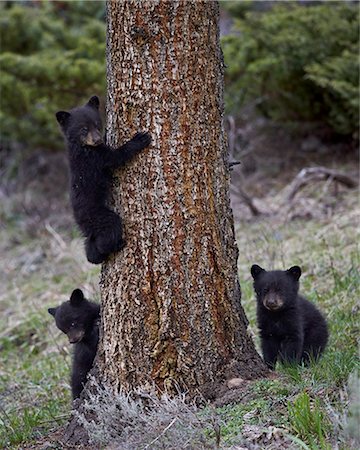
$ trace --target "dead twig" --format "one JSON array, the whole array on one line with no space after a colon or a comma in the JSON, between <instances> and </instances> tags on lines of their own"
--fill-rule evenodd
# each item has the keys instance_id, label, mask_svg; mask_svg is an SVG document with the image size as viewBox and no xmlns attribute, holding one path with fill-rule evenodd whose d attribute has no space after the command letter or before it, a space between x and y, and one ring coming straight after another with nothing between
<instances>
[{"instance_id":1,"label":"dead twig","mask_svg":"<svg viewBox=\"0 0 360 450\"><path fill-rule=\"evenodd\" d=\"M334 182L336 188L340 183L348 188L354 188L358 186L358 182L353 177L338 171L319 166L315 167L303 168L291 182L276 195L277 200L276 207L271 211L265 211L257 207L254 200L242 187L240 182L236 184L232 184L230 188L232 194L243 202L249 209L253 216L257 217L266 214L275 215L283 213L284 209L292 208L294 205L294 200L297 193L306 186L319 181L325 181L322 191L324 196L328 190L330 185ZM300 202L297 203L298 208L306 199L304 198L300 198ZM322 199L317 200L321 203ZM304 206L300 207L304 210Z\"/></svg>"},{"instance_id":2,"label":"dead twig","mask_svg":"<svg viewBox=\"0 0 360 450\"><path fill-rule=\"evenodd\" d=\"M289 185L289 191L284 200L284 204L292 201L297 193L305 186L310 183L316 181L329 180L338 182L349 188L354 188L358 185L357 181L349 176L337 171L323 167L312 167L308 168L303 168Z\"/></svg>"},{"instance_id":3,"label":"dead twig","mask_svg":"<svg viewBox=\"0 0 360 450\"><path fill-rule=\"evenodd\" d=\"M240 196L243 201L248 207L253 215L254 216L259 216L259 215L263 214L255 205L251 197L244 191L240 185L235 185L237 186L231 185L231 189L235 194Z\"/></svg>"},{"instance_id":4,"label":"dead twig","mask_svg":"<svg viewBox=\"0 0 360 450\"><path fill-rule=\"evenodd\" d=\"M165 428L155 439L144 447L144 450L149 448L165 434L174 424L178 419L176 416Z\"/></svg>"},{"instance_id":5,"label":"dead twig","mask_svg":"<svg viewBox=\"0 0 360 450\"><path fill-rule=\"evenodd\" d=\"M54 239L60 248L62 250L66 249L67 246L65 242L59 234L54 229L50 224L51 223L47 222L45 224L45 228Z\"/></svg>"}]
</instances>

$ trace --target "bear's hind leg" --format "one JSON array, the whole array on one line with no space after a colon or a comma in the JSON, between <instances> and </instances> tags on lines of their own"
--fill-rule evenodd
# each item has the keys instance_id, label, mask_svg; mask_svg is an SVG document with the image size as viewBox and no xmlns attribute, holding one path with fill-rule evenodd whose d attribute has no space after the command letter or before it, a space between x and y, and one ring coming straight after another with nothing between
<instances>
[{"instance_id":1,"label":"bear's hind leg","mask_svg":"<svg viewBox=\"0 0 360 450\"><path fill-rule=\"evenodd\" d=\"M99 264L103 262L106 259L107 255L99 252L95 239L91 237L87 237L89 238L86 238L85 245L86 255L89 262L95 264Z\"/></svg>"},{"instance_id":2,"label":"bear's hind leg","mask_svg":"<svg viewBox=\"0 0 360 450\"><path fill-rule=\"evenodd\" d=\"M322 327L324 328L317 331L318 332L309 333L309 337L308 335L305 344L304 342L304 347L301 359L304 364L308 365L312 362L316 362L320 357L325 349L328 337L327 331L326 327Z\"/></svg>"},{"instance_id":3,"label":"bear's hind leg","mask_svg":"<svg viewBox=\"0 0 360 450\"><path fill-rule=\"evenodd\" d=\"M120 218L117 214L107 209L103 216L103 220L100 227L98 228L95 240L96 240L96 245L98 252L102 254L107 256L112 253L116 252L120 250L125 246L125 242L122 236L122 223Z\"/></svg>"}]
</instances>

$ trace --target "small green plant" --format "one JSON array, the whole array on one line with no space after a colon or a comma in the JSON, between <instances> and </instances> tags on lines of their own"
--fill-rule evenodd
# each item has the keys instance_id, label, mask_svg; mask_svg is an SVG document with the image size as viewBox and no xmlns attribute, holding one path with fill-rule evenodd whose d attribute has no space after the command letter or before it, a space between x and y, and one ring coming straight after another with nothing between
<instances>
[{"instance_id":1,"label":"small green plant","mask_svg":"<svg viewBox=\"0 0 360 450\"><path fill-rule=\"evenodd\" d=\"M311 400L309 395L307 392L303 392L297 396L293 403L289 402L288 405L289 420L294 432L314 449L318 449L331 450L331 446L326 443L326 435L329 424L321 407L318 399Z\"/></svg>"}]
</instances>

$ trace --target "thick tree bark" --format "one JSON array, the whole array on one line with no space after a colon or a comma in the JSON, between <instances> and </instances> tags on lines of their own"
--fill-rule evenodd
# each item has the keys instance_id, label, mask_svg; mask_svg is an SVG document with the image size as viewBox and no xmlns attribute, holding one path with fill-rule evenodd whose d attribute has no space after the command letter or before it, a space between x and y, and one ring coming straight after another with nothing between
<instances>
[{"instance_id":1,"label":"thick tree bark","mask_svg":"<svg viewBox=\"0 0 360 450\"><path fill-rule=\"evenodd\" d=\"M98 353L93 374L98 381L130 390L148 384L171 393L179 387L194 395L200 392L207 398L214 398L218 387L225 379L233 377L255 378L266 374L267 370L247 333L247 321L240 302L241 295L237 272L238 251L234 236L233 219L229 198L229 171L223 123L223 61L219 41L219 3L198 1L112 0L107 3L108 36L107 41L108 92L107 113L107 142L115 148L140 130L149 130L154 140L150 146L114 178L112 204L124 220L127 246L103 265L101 280L102 304L102 327ZM74 416L65 433L65 441L72 443L85 442L86 434ZM76 410L84 413L81 401Z\"/></svg>"},{"instance_id":2,"label":"thick tree bark","mask_svg":"<svg viewBox=\"0 0 360 450\"><path fill-rule=\"evenodd\" d=\"M107 66L108 70L107 137L109 145L116 147L140 130L149 130L153 138L153 144L116 176L113 192L114 209L124 218L127 246L103 266L101 282L103 327L97 367L104 380L116 388L122 386L130 389L151 381L161 389L173 390L174 383L194 393L198 390L208 396L213 392L214 384L234 375L247 378L265 374L265 369L246 331L247 323L240 301L240 290L237 273L237 249L229 200L229 174L226 143L223 126L223 61L219 41L218 17L219 7L217 2L185 1L108 1Z\"/></svg>"}]
</instances>

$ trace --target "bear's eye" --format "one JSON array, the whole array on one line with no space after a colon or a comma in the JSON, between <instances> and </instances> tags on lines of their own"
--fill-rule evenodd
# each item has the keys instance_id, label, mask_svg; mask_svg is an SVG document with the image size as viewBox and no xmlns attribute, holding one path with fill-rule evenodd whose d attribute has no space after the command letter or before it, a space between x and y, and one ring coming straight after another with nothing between
<instances>
[{"instance_id":1,"label":"bear's eye","mask_svg":"<svg viewBox=\"0 0 360 450\"><path fill-rule=\"evenodd\" d=\"M76 323L74 322L72 322L71 325L71 327L75 327Z\"/></svg>"}]
</instances>

